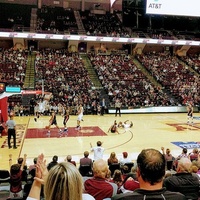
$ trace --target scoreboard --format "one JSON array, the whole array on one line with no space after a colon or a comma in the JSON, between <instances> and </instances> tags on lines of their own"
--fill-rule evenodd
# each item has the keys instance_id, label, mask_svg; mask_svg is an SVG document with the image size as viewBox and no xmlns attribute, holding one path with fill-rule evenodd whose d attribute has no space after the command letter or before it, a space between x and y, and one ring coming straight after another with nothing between
<instances>
[{"instance_id":1,"label":"scoreboard","mask_svg":"<svg viewBox=\"0 0 200 200\"><path fill-rule=\"evenodd\" d=\"M5 93L3 92L10 93L21 93L21 87L19 86L9 86L11 85L6 86L5 83L0 83L0 94Z\"/></svg>"},{"instance_id":2,"label":"scoreboard","mask_svg":"<svg viewBox=\"0 0 200 200\"><path fill-rule=\"evenodd\" d=\"M200 17L200 10L199 12L200 4L200 0L146 0L146 14L153 14L166 15L183 16Z\"/></svg>"}]
</instances>

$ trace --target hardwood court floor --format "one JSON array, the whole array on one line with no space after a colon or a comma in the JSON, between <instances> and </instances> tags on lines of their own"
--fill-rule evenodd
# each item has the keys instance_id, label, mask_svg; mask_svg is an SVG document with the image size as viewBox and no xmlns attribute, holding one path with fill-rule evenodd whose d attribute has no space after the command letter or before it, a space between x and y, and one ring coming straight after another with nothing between
<instances>
[{"instance_id":1,"label":"hardwood court floor","mask_svg":"<svg viewBox=\"0 0 200 200\"><path fill-rule=\"evenodd\" d=\"M42 152L45 156L49 163L54 155L58 155L59 161L63 161L68 154L72 155L72 158L78 163L80 158L83 157L83 153L86 149L90 151L90 142L94 147L97 141L101 140L105 149L104 159L108 158L111 152L116 152L118 158L122 157L122 152L127 151L132 159L135 160L139 152L144 148L154 148L159 149L163 146L171 149L173 155L178 156L181 152L181 148L173 143L171 142L183 142L185 143L190 142L193 144L200 142L199 136L200 132L200 120L194 120L194 125L192 126L186 124L187 120L186 113L175 114L167 113L165 114L124 114L120 117L109 114L103 116L93 115L84 115L84 120L81 124L82 128L80 131L75 131L76 122L77 116L71 116L68 122L69 132L69 136L60 138L52 136L49 138L45 136L46 132L45 126L48 125L49 116L42 116L35 122L33 116L21 117L16 117L14 118L18 126L18 144L19 146L17 150L7 148L7 137L0 138L0 143L2 148L0 148L0 169L9 169L8 160L10 152L13 156L13 163L15 163L18 157L22 157L26 152L27 156L27 165L32 164L33 157L35 157ZM108 133L109 127L113 124L114 120L121 121L129 120L133 122L133 127L127 130L119 129L120 134ZM28 129L32 129L35 128L35 136L27 138L26 135ZM61 116L57 116L58 125L63 128L62 122L63 118ZM38 137L38 131L42 129L44 137ZM94 133L99 130L103 131L99 135ZM194 116L199 116L199 113L195 113ZM89 157L93 158L92 152ZM190 151L192 150L193 146L190 146ZM97 129L92 127L97 127Z\"/></svg>"}]
</instances>

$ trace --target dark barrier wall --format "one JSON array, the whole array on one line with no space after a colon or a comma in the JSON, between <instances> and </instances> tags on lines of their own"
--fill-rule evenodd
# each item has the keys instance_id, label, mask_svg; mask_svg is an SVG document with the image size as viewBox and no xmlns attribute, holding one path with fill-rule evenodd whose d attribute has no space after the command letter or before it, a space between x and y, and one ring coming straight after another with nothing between
<instances>
[{"instance_id":1,"label":"dark barrier wall","mask_svg":"<svg viewBox=\"0 0 200 200\"><path fill-rule=\"evenodd\" d=\"M122 113L126 114L125 113L129 114L134 113L186 113L187 111L187 110L186 106L165 106L161 107L149 107L133 108L129 109L127 108L123 108L121 109L121 113ZM108 113L110 114L114 114L115 112L115 108L110 108L109 110L108 108ZM194 107L194 112L198 112L198 107Z\"/></svg>"}]
</instances>

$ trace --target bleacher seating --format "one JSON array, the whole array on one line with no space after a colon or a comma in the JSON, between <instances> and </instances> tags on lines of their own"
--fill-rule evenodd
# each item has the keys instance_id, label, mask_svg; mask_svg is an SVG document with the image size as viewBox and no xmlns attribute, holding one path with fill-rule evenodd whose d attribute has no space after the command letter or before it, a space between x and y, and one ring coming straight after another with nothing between
<instances>
[{"instance_id":1,"label":"bleacher seating","mask_svg":"<svg viewBox=\"0 0 200 200\"><path fill-rule=\"evenodd\" d=\"M111 176L113 176L115 170L120 170L120 164L118 163L111 163L113 164L109 165L109 169L111 172Z\"/></svg>"},{"instance_id":2,"label":"bleacher seating","mask_svg":"<svg viewBox=\"0 0 200 200\"><path fill-rule=\"evenodd\" d=\"M0 55L0 81L5 83L7 85L19 86L23 89L24 82L26 70L28 59L27 51L26 50L2 49L1 48ZM8 102L12 102L16 103L20 102L21 104L21 96L17 95L13 95L8 98Z\"/></svg>"},{"instance_id":3,"label":"bleacher seating","mask_svg":"<svg viewBox=\"0 0 200 200\"><path fill-rule=\"evenodd\" d=\"M89 177L93 176L93 174L92 169L90 165L82 165L79 167L79 171L82 176L86 176Z\"/></svg>"},{"instance_id":4,"label":"bleacher seating","mask_svg":"<svg viewBox=\"0 0 200 200\"><path fill-rule=\"evenodd\" d=\"M80 58L78 53L70 53L66 50L52 50L48 49L38 52L36 58L36 87L35 85L36 90L42 90L42 79L44 79L44 90L53 93L53 99L51 99L52 102L57 104L60 103L67 103L71 107L71 111L76 112L76 107L79 102L83 102L84 110L86 110L87 105L92 105L92 101L96 100L99 101L98 96L98 91L92 88L93 85L86 69L81 59Z\"/></svg>"},{"instance_id":5,"label":"bleacher seating","mask_svg":"<svg viewBox=\"0 0 200 200\"><path fill-rule=\"evenodd\" d=\"M115 13L113 14L107 12L104 16L104 14L96 14L92 13L89 11L80 12L83 24L85 28L87 35L98 36L102 36L121 37L130 37L128 32L127 31L123 26L119 19Z\"/></svg>"},{"instance_id":6,"label":"bleacher seating","mask_svg":"<svg viewBox=\"0 0 200 200\"><path fill-rule=\"evenodd\" d=\"M36 6L32 5L15 4L5 3L0 3L0 19L1 17L0 24L0 28L6 28L11 30L18 31L22 32L24 27L30 27L31 13L31 9Z\"/></svg>"},{"instance_id":7,"label":"bleacher seating","mask_svg":"<svg viewBox=\"0 0 200 200\"><path fill-rule=\"evenodd\" d=\"M65 9L60 7L56 7L44 6L40 9L38 9L37 16L38 14L37 23L37 30L38 32L49 33L54 33L54 34L58 33L62 33L63 34L65 32L73 33L73 34L77 33L78 29L76 21L73 10L71 9Z\"/></svg>"},{"instance_id":8,"label":"bleacher seating","mask_svg":"<svg viewBox=\"0 0 200 200\"><path fill-rule=\"evenodd\" d=\"M115 102L116 98L120 98L122 102L122 107L130 107L149 106L153 106L170 105L170 98L163 91L152 84L139 68L135 65L133 61L129 56L125 55L97 55L95 56L91 55L90 58L93 65L97 73L102 84L110 98L110 106L113 107Z\"/></svg>"},{"instance_id":9,"label":"bleacher seating","mask_svg":"<svg viewBox=\"0 0 200 200\"><path fill-rule=\"evenodd\" d=\"M170 93L175 97L179 105L185 105L189 99L193 101L195 105L199 105L199 100L197 96L199 96L199 92L197 90L199 81L199 77L195 76L193 72L188 69L188 66L184 66L176 57L172 56L168 53L158 53L152 52L147 54L138 56L138 58L143 65L149 70L159 83L161 83L168 91Z\"/></svg>"}]
</instances>

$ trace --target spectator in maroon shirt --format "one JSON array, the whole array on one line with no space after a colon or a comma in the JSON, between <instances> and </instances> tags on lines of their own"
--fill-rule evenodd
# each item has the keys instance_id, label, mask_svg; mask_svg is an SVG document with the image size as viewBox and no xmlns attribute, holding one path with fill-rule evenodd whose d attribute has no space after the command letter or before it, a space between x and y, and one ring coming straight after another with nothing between
<instances>
[{"instance_id":1,"label":"spectator in maroon shirt","mask_svg":"<svg viewBox=\"0 0 200 200\"><path fill-rule=\"evenodd\" d=\"M76 166L76 162L74 161L72 161L72 156L70 155L68 155L65 160L66 161L71 163L75 166Z\"/></svg>"},{"instance_id":2,"label":"spectator in maroon shirt","mask_svg":"<svg viewBox=\"0 0 200 200\"><path fill-rule=\"evenodd\" d=\"M93 178L89 179L86 180L84 184L85 188L85 192L91 195L96 199L94 200L101 200L106 198L110 198L114 195L113 192L113 186L106 180L106 176L108 172L108 166L107 162L102 159L97 159L93 164L93 174L94 174ZM114 184L113 182L112 184Z\"/></svg>"},{"instance_id":3,"label":"spectator in maroon shirt","mask_svg":"<svg viewBox=\"0 0 200 200\"><path fill-rule=\"evenodd\" d=\"M198 148L194 148L192 152L190 154L189 152L188 158L192 161L197 161L199 156L199 153Z\"/></svg>"},{"instance_id":4,"label":"spectator in maroon shirt","mask_svg":"<svg viewBox=\"0 0 200 200\"><path fill-rule=\"evenodd\" d=\"M80 172L82 176L93 176L92 168L93 164L93 163L92 159L88 158L89 154L89 152L87 151L84 152L84 157L80 159L80 161L79 172Z\"/></svg>"},{"instance_id":5,"label":"spectator in maroon shirt","mask_svg":"<svg viewBox=\"0 0 200 200\"><path fill-rule=\"evenodd\" d=\"M89 154L89 152L87 151L84 152L84 157L80 159L80 166L84 165L88 165L91 166L91 169L93 164L92 159L88 158Z\"/></svg>"},{"instance_id":6,"label":"spectator in maroon shirt","mask_svg":"<svg viewBox=\"0 0 200 200\"><path fill-rule=\"evenodd\" d=\"M9 164L10 166L10 198L17 197L23 197L22 182L22 177L23 179L22 173L24 166L26 162L26 158L27 156L25 153L24 156L23 161L21 165L19 164L13 164L12 166L12 155L10 154Z\"/></svg>"}]
</instances>

